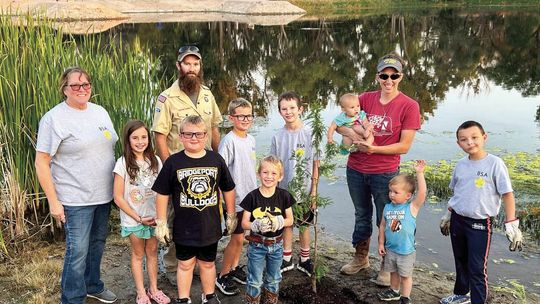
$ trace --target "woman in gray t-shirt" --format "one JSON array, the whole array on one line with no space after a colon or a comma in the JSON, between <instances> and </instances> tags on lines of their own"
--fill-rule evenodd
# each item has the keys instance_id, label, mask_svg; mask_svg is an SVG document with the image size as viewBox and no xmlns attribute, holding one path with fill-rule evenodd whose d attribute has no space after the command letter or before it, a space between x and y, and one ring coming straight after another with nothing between
<instances>
[{"instance_id":1,"label":"woman in gray t-shirt","mask_svg":"<svg viewBox=\"0 0 540 304\"><path fill-rule=\"evenodd\" d=\"M108 221L112 196L113 177L112 173L115 162L114 147L118 138L109 115L104 108L89 101L92 91L91 79L87 72L77 66L65 70L60 79L60 90L64 100L44 115L40 121L36 149L36 170L40 184L46 195L52 217L60 223L64 224L66 239L66 249L61 284L61 303L84 303L86 296L113 303L117 296L106 288L100 278L100 265L108 230Z\"/></svg>"}]
</instances>

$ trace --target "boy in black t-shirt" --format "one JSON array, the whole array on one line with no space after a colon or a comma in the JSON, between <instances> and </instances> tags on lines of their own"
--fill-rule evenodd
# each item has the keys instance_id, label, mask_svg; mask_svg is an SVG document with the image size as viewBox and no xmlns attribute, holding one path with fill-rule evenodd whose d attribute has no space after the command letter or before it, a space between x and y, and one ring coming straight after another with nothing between
<instances>
[{"instance_id":1,"label":"boy in black t-shirt","mask_svg":"<svg viewBox=\"0 0 540 304\"><path fill-rule=\"evenodd\" d=\"M261 299L261 287L263 287L262 293L263 303L273 304L278 302L279 284L282 278L280 269L283 255L283 243L282 236L283 228L293 226L293 214L291 206L295 203L294 199L288 191L276 187L283 177L283 166L280 160L275 156L271 155L262 159L258 170L258 174L261 184L259 188L252 191L243 199L240 205L244 210L242 221L242 227L251 233L245 237L249 242L247 253L248 262L247 289L245 303L259 303Z\"/></svg>"},{"instance_id":2,"label":"boy in black t-shirt","mask_svg":"<svg viewBox=\"0 0 540 304\"><path fill-rule=\"evenodd\" d=\"M219 204L219 189L221 189L226 204L227 214L234 215L226 219L227 231L234 231L236 226L235 201L235 185L223 159L218 153L204 149L207 136L205 125L201 117L193 115L185 118L180 125L180 139L185 149L169 157L165 162L152 188L157 193L156 202L157 207L156 236L162 243L169 240L166 211L170 195L174 209L173 236L178 262L177 277L179 297L175 303L191 303L190 297L190 290L195 264L198 264L203 292L202 297L202 303L221 303L214 292L216 275L215 262L218 242L222 235Z\"/></svg>"}]
</instances>

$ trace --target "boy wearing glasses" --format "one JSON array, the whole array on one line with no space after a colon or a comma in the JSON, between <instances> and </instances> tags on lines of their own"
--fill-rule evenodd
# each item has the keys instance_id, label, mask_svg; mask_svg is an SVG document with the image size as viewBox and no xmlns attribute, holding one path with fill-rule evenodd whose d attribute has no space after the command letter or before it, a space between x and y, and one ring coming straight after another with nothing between
<instances>
[{"instance_id":1,"label":"boy wearing glasses","mask_svg":"<svg viewBox=\"0 0 540 304\"><path fill-rule=\"evenodd\" d=\"M166 160L152 188L157 193L156 202L157 215L156 224L156 236L160 242L167 242L169 237L169 231L167 223L167 206L170 198L174 209L173 230L173 239L178 261L177 274L177 285L179 297L175 303L191 303L190 296L190 291L195 263L199 266L202 289L202 303L220 303L215 293L214 283L216 278L215 260L217 251L218 242L222 236L219 200L219 189L223 194L228 215L226 222L227 231L234 231L237 223L234 204L235 194L235 185L224 160L218 153L204 149L207 136L204 120L200 116L192 115L185 118L179 126L181 140L185 150L174 154Z\"/></svg>"},{"instance_id":2,"label":"boy wearing glasses","mask_svg":"<svg viewBox=\"0 0 540 304\"><path fill-rule=\"evenodd\" d=\"M218 152L224 159L236 185L235 191L236 195L235 200L236 206L235 215L240 222L242 220L243 210L240 205L245 196L251 191L257 187L255 138L251 135L247 133L252 124L254 116L252 106L250 102L242 98L238 98L231 101L228 106L229 119L233 125L233 129L224 137L219 146ZM244 270L244 266L239 267L239 262L243 247L244 231L240 225L237 225L236 229L232 231L231 238L224 251L221 270L216 279L216 285L223 294L228 295L238 294L239 290L232 281L235 281L240 284L246 284L246 274Z\"/></svg>"},{"instance_id":3,"label":"boy wearing glasses","mask_svg":"<svg viewBox=\"0 0 540 304\"><path fill-rule=\"evenodd\" d=\"M357 95L350 93L346 93L340 97L339 101L342 112L335 117L328 129L327 136L327 141L329 144L333 144L333 135L337 128L337 127L344 126L352 129L357 134L362 137L367 144L372 144L374 140L373 133L373 126L368 122L365 111L361 110ZM353 139L348 136L343 136L340 148L340 153L346 155L351 151L355 151L355 147L353 144Z\"/></svg>"},{"instance_id":4,"label":"boy wearing glasses","mask_svg":"<svg viewBox=\"0 0 540 304\"><path fill-rule=\"evenodd\" d=\"M178 50L176 66L178 71L178 79L166 90L157 97L152 130L154 133L157 151L158 155L163 162L172 154L179 152L184 148L182 143L179 139L180 124L184 118L190 115L197 115L203 118L207 134L205 143L207 148L217 152L220 139L218 126L222 121L221 114L212 93L203 83L202 57L197 46L183 46ZM176 287L176 271L177 265L174 246L170 246L163 258L168 281ZM172 222L172 207L169 211L170 217L168 222Z\"/></svg>"}]
</instances>

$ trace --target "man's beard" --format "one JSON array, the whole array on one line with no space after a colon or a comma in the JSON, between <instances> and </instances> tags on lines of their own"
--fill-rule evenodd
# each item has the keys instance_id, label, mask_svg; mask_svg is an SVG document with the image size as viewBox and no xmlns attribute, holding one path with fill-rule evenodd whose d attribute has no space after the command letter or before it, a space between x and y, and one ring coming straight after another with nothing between
<instances>
[{"instance_id":1,"label":"man's beard","mask_svg":"<svg viewBox=\"0 0 540 304\"><path fill-rule=\"evenodd\" d=\"M200 74L195 77L191 76L196 74L190 73L193 75L185 74L180 70L179 72L179 76L178 81L180 89L189 95L196 93L199 91L202 83L202 71L198 72Z\"/></svg>"}]
</instances>

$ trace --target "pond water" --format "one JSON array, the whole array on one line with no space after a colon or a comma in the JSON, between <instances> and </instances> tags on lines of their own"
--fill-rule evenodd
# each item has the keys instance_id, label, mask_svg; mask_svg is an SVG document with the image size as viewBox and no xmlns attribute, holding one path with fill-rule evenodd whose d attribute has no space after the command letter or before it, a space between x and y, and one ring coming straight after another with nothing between
<instances>
[{"instance_id":1,"label":"pond water","mask_svg":"<svg viewBox=\"0 0 540 304\"><path fill-rule=\"evenodd\" d=\"M412 12L390 15L372 15L342 20L301 21L281 26L266 27L232 23L176 23L124 25L112 30L121 33L128 43L136 37L157 56L161 56L161 69L165 76L162 88L166 88L174 76L174 65L176 49L183 44L196 44L202 50L206 83L210 86L223 112L231 99L239 96L252 100L258 117L250 133L256 135L259 155L267 154L272 134L284 124L277 112L276 97L287 89L297 91L308 104L320 100L326 107L322 115L328 124L339 111L335 98L346 92L359 92L376 89L374 79L377 58L395 49L409 62L400 89L420 103L424 121L411 150L403 159L454 160L463 155L455 142L455 129L461 122L471 119L480 121L489 133L487 149L496 154L521 151L537 154L540 149L540 128L538 122L540 101L540 13L512 11L469 12L454 10ZM510 253L507 249L507 241L501 233L496 233L490 256L490 281L516 278L530 290L539 292L540 257L536 254ZM439 234L438 222L443 206L426 206L420 213L418 221L418 262L445 271L454 271L450 240ZM336 202L322 211L320 221L326 232L348 241L353 227L353 210L344 178L345 158L340 158L336 182L321 181L320 192ZM512 259L515 264L497 263L501 259Z\"/></svg>"}]
</instances>

